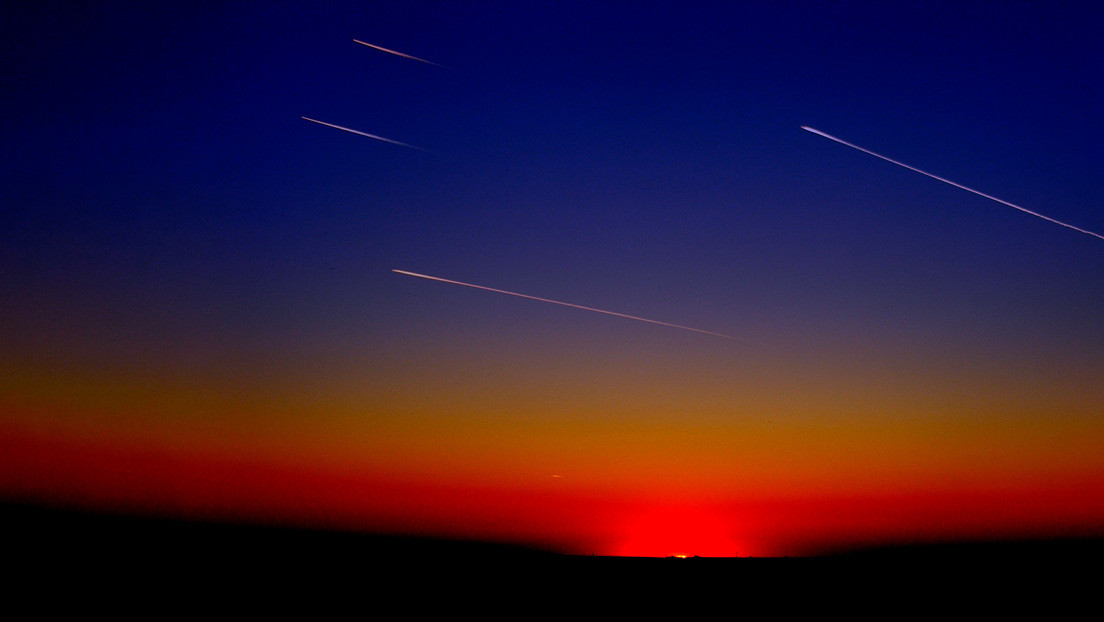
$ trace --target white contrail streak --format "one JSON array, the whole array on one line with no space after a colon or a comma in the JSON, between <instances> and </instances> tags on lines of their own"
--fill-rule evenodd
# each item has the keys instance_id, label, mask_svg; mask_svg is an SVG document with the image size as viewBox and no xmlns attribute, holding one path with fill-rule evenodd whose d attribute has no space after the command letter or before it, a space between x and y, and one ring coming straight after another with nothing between
<instances>
[{"instance_id":1,"label":"white contrail streak","mask_svg":"<svg viewBox=\"0 0 1104 622\"><path fill-rule=\"evenodd\" d=\"M353 39L354 42L370 47L374 49L405 58L436 66L438 67L445 68L443 66L433 62L396 51L385 48L358 40Z\"/></svg>"},{"instance_id":2,"label":"white contrail streak","mask_svg":"<svg viewBox=\"0 0 1104 622\"><path fill-rule=\"evenodd\" d=\"M800 126L805 130L900 166L916 172L1007 206L1050 222L1104 240L1104 235L1098 234L1052 218L960 184L947 179L906 164L869 150L823 132L807 126Z\"/></svg>"},{"instance_id":3,"label":"white contrail streak","mask_svg":"<svg viewBox=\"0 0 1104 622\"><path fill-rule=\"evenodd\" d=\"M740 338L704 330L609 311L514 292L442 278L396 269L392 269L396 273L426 279L469 287L558 305L639 321L675 328L691 331L737 341L745 341Z\"/></svg>"},{"instance_id":4,"label":"white contrail streak","mask_svg":"<svg viewBox=\"0 0 1104 622\"><path fill-rule=\"evenodd\" d=\"M333 124L302 116L301 118L315 123L367 137L381 141L422 151L428 151L420 147L397 141L376 135L345 127Z\"/></svg>"}]
</instances>

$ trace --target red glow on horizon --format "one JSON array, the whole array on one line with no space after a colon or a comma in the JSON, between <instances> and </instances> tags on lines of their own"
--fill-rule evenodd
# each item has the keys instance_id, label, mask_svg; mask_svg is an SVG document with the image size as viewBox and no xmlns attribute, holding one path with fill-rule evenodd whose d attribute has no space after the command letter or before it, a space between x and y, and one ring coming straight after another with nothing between
<instances>
[{"instance_id":1,"label":"red glow on horizon","mask_svg":"<svg viewBox=\"0 0 1104 622\"><path fill-rule=\"evenodd\" d=\"M666 507L658 510L647 510L626 525L626 538L612 554L617 556L638 557L733 557L747 554L734 538L733 525L714 512L696 507Z\"/></svg>"},{"instance_id":2,"label":"red glow on horizon","mask_svg":"<svg viewBox=\"0 0 1104 622\"><path fill-rule=\"evenodd\" d=\"M634 557L741 557L798 556L853 547L903 542L1035 538L1099 534L1104 523L1104 499L1100 476L1071 474L1046 487L1023 485L986 490L945 488L909 493L858 493L750 500L732 499L718 503L659 490L637 497L604 495L554 487L505 487L396 477L386 471L327 468L321 465L266 460L242 448L238 453L198 452L147 444L68 438L0 426L0 501L39 501L47 504L183 518L517 543L566 553Z\"/></svg>"}]
</instances>

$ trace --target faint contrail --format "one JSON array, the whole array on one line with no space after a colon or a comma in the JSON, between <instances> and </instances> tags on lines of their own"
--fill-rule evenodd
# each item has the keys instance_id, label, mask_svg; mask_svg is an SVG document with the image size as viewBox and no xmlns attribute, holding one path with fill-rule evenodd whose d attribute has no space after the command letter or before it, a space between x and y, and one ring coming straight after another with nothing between
<instances>
[{"instance_id":1,"label":"faint contrail","mask_svg":"<svg viewBox=\"0 0 1104 622\"><path fill-rule=\"evenodd\" d=\"M427 275L402 270L392 269L393 272L405 275L489 291L579 309L665 326L691 331L738 341L745 341L736 337L699 329L609 311L523 294Z\"/></svg>"},{"instance_id":2,"label":"faint contrail","mask_svg":"<svg viewBox=\"0 0 1104 622\"><path fill-rule=\"evenodd\" d=\"M1034 216L1097 238L1104 239L1104 236L1049 217L990 195L895 160L807 126L800 126L805 130L900 166L943 182Z\"/></svg>"},{"instance_id":3,"label":"faint contrail","mask_svg":"<svg viewBox=\"0 0 1104 622\"><path fill-rule=\"evenodd\" d=\"M398 145L422 151L429 151L416 146L379 136L349 128L333 124L302 116L301 118L315 123L345 131L374 139L381 141Z\"/></svg>"},{"instance_id":4,"label":"faint contrail","mask_svg":"<svg viewBox=\"0 0 1104 622\"><path fill-rule=\"evenodd\" d=\"M386 48L368 43L359 40L353 39L354 42L394 55L428 64L443 68L443 66L436 63Z\"/></svg>"}]
</instances>

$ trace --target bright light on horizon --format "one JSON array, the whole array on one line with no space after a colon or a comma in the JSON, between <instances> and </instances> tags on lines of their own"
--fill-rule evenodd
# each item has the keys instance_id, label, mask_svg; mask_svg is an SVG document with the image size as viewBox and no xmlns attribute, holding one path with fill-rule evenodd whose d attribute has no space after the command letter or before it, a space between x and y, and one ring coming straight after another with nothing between
<instances>
[{"instance_id":1,"label":"bright light on horizon","mask_svg":"<svg viewBox=\"0 0 1104 622\"><path fill-rule=\"evenodd\" d=\"M692 507L682 508L668 508L643 512L627 526L625 540L617 547L615 555L629 557L687 558L692 557L735 557L748 554L737 543L733 536L734 526L722 516L711 511Z\"/></svg>"}]
</instances>

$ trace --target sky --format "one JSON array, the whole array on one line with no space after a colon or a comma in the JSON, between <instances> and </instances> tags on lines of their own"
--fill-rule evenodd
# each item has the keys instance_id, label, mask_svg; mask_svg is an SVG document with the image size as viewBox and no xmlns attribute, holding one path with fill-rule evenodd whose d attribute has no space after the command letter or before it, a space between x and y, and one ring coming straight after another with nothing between
<instances>
[{"instance_id":1,"label":"sky","mask_svg":"<svg viewBox=\"0 0 1104 622\"><path fill-rule=\"evenodd\" d=\"M0 500L145 514L513 542L570 553L617 555L803 555L858 546L942 540L1073 537L1104 534L1104 241L1037 218L802 130L803 125L1074 226L1104 233L1103 9L1098 3L658 2L406 2L34 3L3 21L6 84L0 133ZM407 276L394 268L734 336L735 340ZM303 116L421 148L416 150L303 120ZM425 63L358 44L355 39L431 62Z\"/></svg>"}]
</instances>

